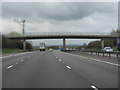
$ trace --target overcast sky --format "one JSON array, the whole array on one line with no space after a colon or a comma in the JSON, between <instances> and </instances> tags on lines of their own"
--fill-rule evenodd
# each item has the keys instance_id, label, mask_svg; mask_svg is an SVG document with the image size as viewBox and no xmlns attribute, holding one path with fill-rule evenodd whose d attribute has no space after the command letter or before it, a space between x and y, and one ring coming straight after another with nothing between
<instances>
[{"instance_id":1,"label":"overcast sky","mask_svg":"<svg viewBox=\"0 0 120 90\"><path fill-rule=\"evenodd\" d=\"M109 32L113 29L117 29L118 27L118 3L116 2L88 2L62 2L64 3L58 2L33 2L35 3L27 2L20 3L16 2L3 2L2 5L2 18L0 18L0 22L2 19L2 33L9 33L15 31L19 32L20 34L22 31L22 25L20 21L23 19L27 20L26 21L25 29L26 33L30 33L32 32L36 33L41 32ZM33 45L38 45L39 42L37 41L43 41L47 43L48 45L57 44L57 45L62 44L62 41L60 40L32 40L33 43L34 41ZM80 44L87 43L92 40L82 40L78 39L80 40L67 40L67 43L70 44Z\"/></svg>"}]
</instances>

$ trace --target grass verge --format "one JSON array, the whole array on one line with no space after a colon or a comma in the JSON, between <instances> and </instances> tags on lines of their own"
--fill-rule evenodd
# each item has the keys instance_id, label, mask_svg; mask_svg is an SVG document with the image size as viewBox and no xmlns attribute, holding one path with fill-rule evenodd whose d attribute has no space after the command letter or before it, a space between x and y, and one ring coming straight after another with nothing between
<instances>
[{"instance_id":1,"label":"grass verge","mask_svg":"<svg viewBox=\"0 0 120 90\"><path fill-rule=\"evenodd\" d=\"M19 49L3 49L2 52L2 54L6 54L15 53L24 52L31 51L33 50L24 50L26 51Z\"/></svg>"}]
</instances>

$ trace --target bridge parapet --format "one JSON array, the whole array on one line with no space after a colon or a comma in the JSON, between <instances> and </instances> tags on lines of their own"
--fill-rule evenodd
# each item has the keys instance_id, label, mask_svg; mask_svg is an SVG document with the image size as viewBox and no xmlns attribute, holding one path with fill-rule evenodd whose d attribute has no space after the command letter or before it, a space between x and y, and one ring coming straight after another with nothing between
<instances>
[{"instance_id":1,"label":"bridge parapet","mask_svg":"<svg viewBox=\"0 0 120 90\"><path fill-rule=\"evenodd\" d=\"M25 33L24 35L22 34L18 34L20 35L16 34L15 36L15 34L12 36L7 35L5 36L11 37L15 37L22 36L20 37L27 36L60 36L67 35L65 36L69 35L67 36L73 36L84 35L82 36L86 35L91 36L93 35L98 36L96 35L101 36L108 36L111 34L109 33L100 33L94 32L96 33L90 32L43 32L39 33Z\"/></svg>"}]
</instances>

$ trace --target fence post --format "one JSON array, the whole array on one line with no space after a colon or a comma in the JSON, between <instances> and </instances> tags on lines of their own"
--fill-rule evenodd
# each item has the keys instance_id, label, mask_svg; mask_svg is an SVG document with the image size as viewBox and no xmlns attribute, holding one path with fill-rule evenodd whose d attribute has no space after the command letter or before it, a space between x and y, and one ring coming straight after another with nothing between
<instances>
[{"instance_id":1,"label":"fence post","mask_svg":"<svg viewBox=\"0 0 120 90\"><path fill-rule=\"evenodd\" d=\"M99 53L98 51L98 55L99 57Z\"/></svg>"},{"instance_id":2,"label":"fence post","mask_svg":"<svg viewBox=\"0 0 120 90\"><path fill-rule=\"evenodd\" d=\"M119 54L117 53L116 53L116 54L117 59Z\"/></svg>"},{"instance_id":3,"label":"fence post","mask_svg":"<svg viewBox=\"0 0 120 90\"><path fill-rule=\"evenodd\" d=\"M111 54L110 53L109 51L109 58Z\"/></svg>"},{"instance_id":4,"label":"fence post","mask_svg":"<svg viewBox=\"0 0 120 90\"><path fill-rule=\"evenodd\" d=\"M103 53L103 58L104 56L104 51Z\"/></svg>"}]
</instances>

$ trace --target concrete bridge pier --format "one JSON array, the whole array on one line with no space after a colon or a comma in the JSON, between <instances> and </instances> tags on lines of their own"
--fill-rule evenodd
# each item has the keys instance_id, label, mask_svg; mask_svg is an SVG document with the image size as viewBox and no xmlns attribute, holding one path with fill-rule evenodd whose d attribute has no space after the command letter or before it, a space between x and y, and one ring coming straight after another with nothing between
<instances>
[{"instance_id":1,"label":"concrete bridge pier","mask_svg":"<svg viewBox=\"0 0 120 90\"><path fill-rule=\"evenodd\" d=\"M25 36L25 28L24 30L25 26L25 20L22 21L23 25L23 36ZM24 37L23 42L23 49L25 52L26 48L26 42Z\"/></svg>"},{"instance_id":2,"label":"concrete bridge pier","mask_svg":"<svg viewBox=\"0 0 120 90\"><path fill-rule=\"evenodd\" d=\"M64 37L63 40L63 50L66 50L66 42Z\"/></svg>"},{"instance_id":3,"label":"concrete bridge pier","mask_svg":"<svg viewBox=\"0 0 120 90\"><path fill-rule=\"evenodd\" d=\"M25 52L26 48L26 42L24 38L23 43L23 49Z\"/></svg>"},{"instance_id":4,"label":"concrete bridge pier","mask_svg":"<svg viewBox=\"0 0 120 90\"><path fill-rule=\"evenodd\" d=\"M101 48L103 51L104 47L104 39L101 39Z\"/></svg>"}]
</instances>

